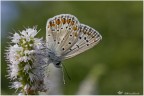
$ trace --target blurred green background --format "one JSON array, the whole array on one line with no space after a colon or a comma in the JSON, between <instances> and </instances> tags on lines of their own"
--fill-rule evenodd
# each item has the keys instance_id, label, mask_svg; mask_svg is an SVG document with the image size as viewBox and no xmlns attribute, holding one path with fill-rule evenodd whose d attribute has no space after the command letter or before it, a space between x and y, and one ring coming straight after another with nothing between
<instances>
[{"instance_id":1,"label":"blurred green background","mask_svg":"<svg viewBox=\"0 0 144 96\"><path fill-rule=\"evenodd\" d=\"M6 73L7 64L4 57L4 51L8 45L9 39L6 37L10 36L9 32L14 32L13 29L17 31L25 28L22 26L29 27L33 27L34 25L38 25L38 29L42 29L41 30L38 35L38 37L45 37L46 30L45 29L47 19L59 14L73 14L78 18L80 22L90 26L96 29L102 35L103 39L98 45L91 49L73 58L64 61L64 63L70 76L72 80L66 79L66 85L62 86L63 94L68 94L72 95L77 94L78 90L82 90L79 85L82 84L83 80L86 80L86 77L92 77L91 79L95 82L93 88L93 93L87 93L90 94L96 94L105 95L118 94L117 91L125 92L143 94L143 9L143 1L119 1L115 2L109 1L108 2L92 1L91 2L85 1L58 2L46 1L39 2L33 1L32 2L28 1L2 1L1 20L2 18L1 25L1 31L2 45L1 56L2 54L1 61L1 86L2 94L15 94L15 90L8 88L10 81L6 78L7 72ZM92 81L88 81L89 83Z\"/></svg>"}]
</instances>

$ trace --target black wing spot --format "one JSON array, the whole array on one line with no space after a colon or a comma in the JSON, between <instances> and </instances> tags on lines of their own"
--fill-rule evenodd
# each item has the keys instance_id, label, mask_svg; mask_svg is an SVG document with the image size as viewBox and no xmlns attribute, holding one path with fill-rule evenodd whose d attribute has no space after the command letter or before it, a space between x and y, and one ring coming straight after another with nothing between
<instances>
[{"instance_id":1,"label":"black wing spot","mask_svg":"<svg viewBox=\"0 0 144 96\"><path fill-rule=\"evenodd\" d=\"M49 34L48 36L50 36Z\"/></svg>"},{"instance_id":2,"label":"black wing spot","mask_svg":"<svg viewBox=\"0 0 144 96\"><path fill-rule=\"evenodd\" d=\"M84 40L86 40L86 37L84 37Z\"/></svg>"},{"instance_id":3,"label":"black wing spot","mask_svg":"<svg viewBox=\"0 0 144 96\"><path fill-rule=\"evenodd\" d=\"M68 43L71 44L71 42Z\"/></svg>"},{"instance_id":4,"label":"black wing spot","mask_svg":"<svg viewBox=\"0 0 144 96\"><path fill-rule=\"evenodd\" d=\"M56 41L55 39L54 41Z\"/></svg>"},{"instance_id":5,"label":"black wing spot","mask_svg":"<svg viewBox=\"0 0 144 96\"><path fill-rule=\"evenodd\" d=\"M89 46L89 44L86 45Z\"/></svg>"},{"instance_id":6,"label":"black wing spot","mask_svg":"<svg viewBox=\"0 0 144 96\"><path fill-rule=\"evenodd\" d=\"M71 33L70 36L72 36Z\"/></svg>"},{"instance_id":7,"label":"black wing spot","mask_svg":"<svg viewBox=\"0 0 144 96\"><path fill-rule=\"evenodd\" d=\"M86 40L86 42L89 42L89 40Z\"/></svg>"},{"instance_id":8,"label":"black wing spot","mask_svg":"<svg viewBox=\"0 0 144 96\"><path fill-rule=\"evenodd\" d=\"M91 32L92 30L90 27L89 31Z\"/></svg>"},{"instance_id":9,"label":"black wing spot","mask_svg":"<svg viewBox=\"0 0 144 96\"><path fill-rule=\"evenodd\" d=\"M65 50L63 47L62 50Z\"/></svg>"},{"instance_id":10,"label":"black wing spot","mask_svg":"<svg viewBox=\"0 0 144 96\"><path fill-rule=\"evenodd\" d=\"M56 43L59 44L60 44L60 42Z\"/></svg>"},{"instance_id":11,"label":"black wing spot","mask_svg":"<svg viewBox=\"0 0 144 96\"><path fill-rule=\"evenodd\" d=\"M80 40L82 37L79 37Z\"/></svg>"},{"instance_id":12,"label":"black wing spot","mask_svg":"<svg viewBox=\"0 0 144 96\"><path fill-rule=\"evenodd\" d=\"M78 47L79 49L79 45L75 45Z\"/></svg>"},{"instance_id":13,"label":"black wing spot","mask_svg":"<svg viewBox=\"0 0 144 96\"><path fill-rule=\"evenodd\" d=\"M97 36L98 37L100 37L99 33Z\"/></svg>"}]
</instances>

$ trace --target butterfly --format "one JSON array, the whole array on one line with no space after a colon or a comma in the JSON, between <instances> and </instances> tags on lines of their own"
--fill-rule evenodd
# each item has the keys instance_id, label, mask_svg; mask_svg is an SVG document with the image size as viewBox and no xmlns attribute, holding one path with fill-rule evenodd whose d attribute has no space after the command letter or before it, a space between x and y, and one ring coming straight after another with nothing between
<instances>
[{"instance_id":1,"label":"butterfly","mask_svg":"<svg viewBox=\"0 0 144 96\"><path fill-rule=\"evenodd\" d=\"M55 16L52 18L48 19L46 26L46 44L48 51L48 53L49 61L54 64L55 67L60 68L61 66L61 61L75 56L93 47L97 44L102 40L102 37L99 32L98 32L94 29L84 24L81 24L76 17L70 14L62 14Z\"/></svg>"}]
</instances>

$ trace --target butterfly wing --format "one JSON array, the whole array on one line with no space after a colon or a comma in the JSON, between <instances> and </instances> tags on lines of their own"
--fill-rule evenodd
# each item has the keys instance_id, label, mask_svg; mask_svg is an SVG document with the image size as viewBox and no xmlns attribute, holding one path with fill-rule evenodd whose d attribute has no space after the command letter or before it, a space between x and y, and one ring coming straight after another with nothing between
<instances>
[{"instance_id":1,"label":"butterfly wing","mask_svg":"<svg viewBox=\"0 0 144 96\"><path fill-rule=\"evenodd\" d=\"M56 56L62 57L62 54L68 51L76 42L78 38L77 38L79 35L80 26L79 22L75 16L68 14L62 14L60 15L55 16L52 18L48 19L46 27L46 41L47 47L48 49L56 54Z\"/></svg>"},{"instance_id":2,"label":"butterfly wing","mask_svg":"<svg viewBox=\"0 0 144 96\"><path fill-rule=\"evenodd\" d=\"M97 44L99 43L99 42L102 38L102 36L94 29L86 25L82 24L80 24L79 37L76 38L78 38L76 42L70 49L71 50L66 50L68 51L63 54L65 59L67 59L75 56L93 47Z\"/></svg>"},{"instance_id":3,"label":"butterfly wing","mask_svg":"<svg viewBox=\"0 0 144 96\"><path fill-rule=\"evenodd\" d=\"M91 48L97 44L98 44L102 37L96 30L86 25L82 24L80 24L76 17L72 15L68 14L63 14L55 16L52 18L48 19L46 27L46 40L47 48L57 56L62 58L67 59L75 56Z\"/></svg>"}]
</instances>

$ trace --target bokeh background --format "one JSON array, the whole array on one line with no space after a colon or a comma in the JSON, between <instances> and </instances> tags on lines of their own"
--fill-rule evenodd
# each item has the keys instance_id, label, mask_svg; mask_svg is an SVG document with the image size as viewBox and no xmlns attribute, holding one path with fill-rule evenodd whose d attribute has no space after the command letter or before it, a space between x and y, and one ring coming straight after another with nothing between
<instances>
[{"instance_id":1,"label":"bokeh background","mask_svg":"<svg viewBox=\"0 0 144 96\"><path fill-rule=\"evenodd\" d=\"M2 47L1 52L1 88L2 94L16 94L14 90L8 88L10 81L6 78L7 72L6 73L7 64L4 57L4 51L8 45L9 39L6 37L10 36L9 32L14 32L13 29L17 31L22 30L26 27L33 27L34 25L38 25L38 29L42 29L37 36L45 38L46 29L45 28L47 19L59 14L73 14L78 18L80 22L88 25L96 29L103 36L103 40L99 44L93 48L73 58L64 61L63 63L66 67L71 79L70 81L66 76L66 84L59 89L62 89L62 94L67 94L71 95L78 94L85 94L116 95L120 92L124 92L121 94L126 94L126 92L130 94L134 93L135 94L143 94L143 33L143 1L119 1L115 2L111 1L106 2L94 1L89 2L87 1L73 1L69 2L59 1L61 2L55 1L56 2L48 1L37 2L35 1L1 1L1 40L2 38L1 47Z\"/></svg>"}]
</instances>

